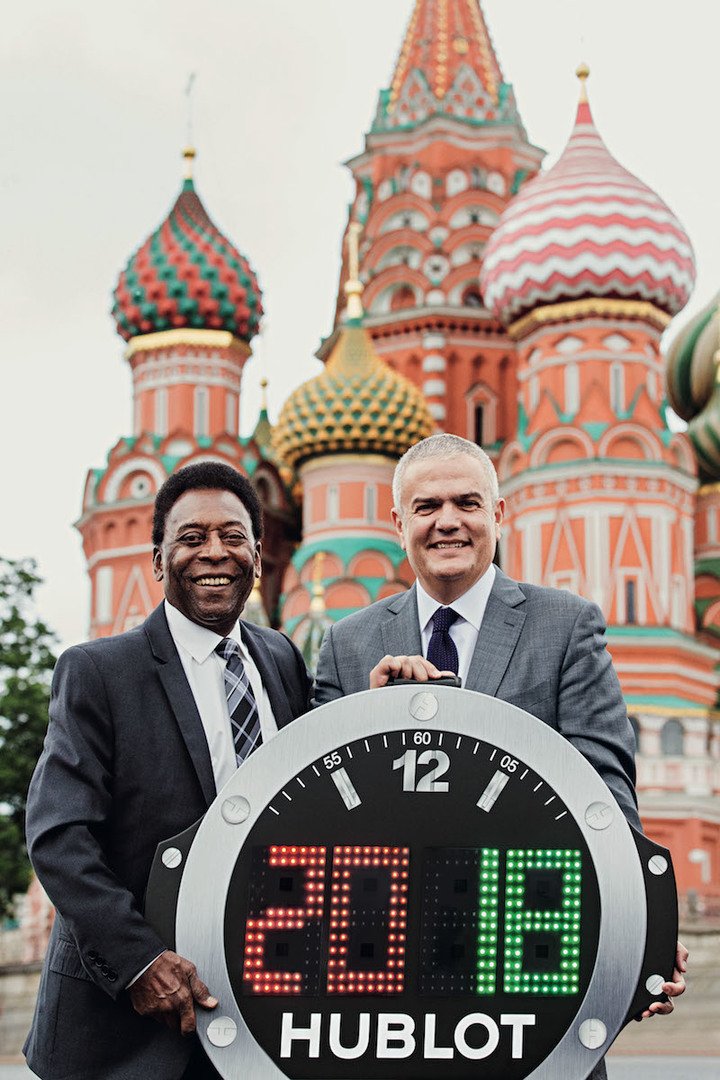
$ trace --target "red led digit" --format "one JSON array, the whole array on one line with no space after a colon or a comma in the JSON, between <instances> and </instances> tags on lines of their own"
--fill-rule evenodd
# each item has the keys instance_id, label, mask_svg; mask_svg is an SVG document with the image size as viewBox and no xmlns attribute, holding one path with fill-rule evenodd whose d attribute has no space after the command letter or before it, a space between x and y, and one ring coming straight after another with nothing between
<instances>
[{"instance_id":1,"label":"red led digit","mask_svg":"<svg viewBox=\"0 0 720 1080\"><path fill-rule=\"evenodd\" d=\"M321 846L275 845L255 850L251 882L251 899L245 934L243 966L243 979L247 991L254 995L311 993L314 988L308 984L309 969L316 964L319 950L324 903L326 848ZM281 894L284 888L289 892L295 891L296 880L291 871L303 869L301 897L283 902ZM288 965L295 961L293 969L287 969L282 959L286 955ZM271 956L270 944L274 944L276 955ZM294 958L290 946L294 944Z\"/></svg>"},{"instance_id":2,"label":"red led digit","mask_svg":"<svg viewBox=\"0 0 720 1080\"><path fill-rule=\"evenodd\" d=\"M330 899L329 947L327 982L327 994L399 994L403 992L407 925L407 901L409 862L409 847L338 846L333 849L332 877Z\"/></svg>"}]
</instances>

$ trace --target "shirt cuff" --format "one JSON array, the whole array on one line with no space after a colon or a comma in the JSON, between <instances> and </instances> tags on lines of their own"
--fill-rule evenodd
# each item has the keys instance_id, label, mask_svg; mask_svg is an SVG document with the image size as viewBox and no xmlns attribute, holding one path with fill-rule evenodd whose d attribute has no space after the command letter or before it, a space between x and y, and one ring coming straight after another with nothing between
<instances>
[{"instance_id":1,"label":"shirt cuff","mask_svg":"<svg viewBox=\"0 0 720 1080\"><path fill-rule=\"evenodd\" d=\"M133 979L126 985L125 990L130 989L138 980L155 962L163 953L159 953L156 957L135 975Z\"/></svg>"}]
</instances>

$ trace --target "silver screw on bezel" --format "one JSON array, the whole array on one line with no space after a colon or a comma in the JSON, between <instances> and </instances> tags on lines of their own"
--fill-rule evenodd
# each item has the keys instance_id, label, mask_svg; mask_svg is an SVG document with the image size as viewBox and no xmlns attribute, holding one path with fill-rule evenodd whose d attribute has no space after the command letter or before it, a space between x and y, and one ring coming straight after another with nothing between
<instances>
[{"instance_id":1,"label":"silver screw on bezel","mask_svg":"<svg viewBox=\"0 0 720 1080\"><path fill-rule=\"evenodd\" d=\"M221 807L221 813L224 820L230 824L239 824L246 820L250 813L250 805L247 799L239 795L233 795L224 800Z\"/></svg>"},{"instance_id":2,"label":"silver screw on bezel","mask_svg":"<svg viewBox=\"0 0 720 1080\"><path fill-rule=\"evenodd\" d=\"M579 1028L578 1033L579 1040L586 1048L594 1050L602 1046L607 1039L607 1029L605 1024L600 1019L592 1018L582 1022Z\"/></svg>"},{"instance_id":3,"label":"silver screw on bezel","mask_svg":"<svg viewBox=\"0 0 720 1080\"><path fill-rule=\"evenodd\" d=\"M414 695L409 706L409 710L412 716L417 720L421 722L432 719L437 713L439 705L436 696L429 691L424 691Z\"/></svg>"},{"instance_id":4,"label":"silver screw on bezel","mask_svg":"<svg viewBox=\"0 0 720 1080\"><path fill-rule=\"evenodd\" d=\"M182 863L183 857L181 851L176 847L169 847L163 851L161 858L163 865L169 869L175 869Z\"/></svg>"}]
</instances>

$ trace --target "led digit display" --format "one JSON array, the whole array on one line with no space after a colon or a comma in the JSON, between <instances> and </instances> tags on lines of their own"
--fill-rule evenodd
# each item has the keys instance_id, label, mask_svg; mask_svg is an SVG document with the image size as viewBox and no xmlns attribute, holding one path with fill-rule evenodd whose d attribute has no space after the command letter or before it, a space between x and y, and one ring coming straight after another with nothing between
<instances>
[{"instance_id":1,"label":"led digit display","mask_svg":"<svg viewBox=\"0 0 720 1080\"><path fill-rule=\"evenodd\" d=\"M337 846L333 853L327 984L327 994L399 994L403 991L407 924L407 902L409 849L402 847L360 846Z\"/></svg>"},{"instance_id":2,"label":"led digit display","mask_svg":"<svg viewBox=\"0 0 720 1080\"><path fill-rule=\"evenodd\" d=\"M426 1080L577 1080L590 1075L624 1023L657 999L657 976L671 974L677 930L677 896L668 852L630 830L597 774L557 732L507 703L449 687L421 688L409 686L345 698L287 727L235 772L200 824L158 847L149 892L159 931L172 937L170 906L175 904L175 943L183 955L193 956L221 1003L215 1014L197 1014L199 1039L220 1076L266 1080ZM613 993L607 991L607 971L613 972Z\"/></svg>"},{"instance_id":3,"label":"led digit display","mask_svg":"<svg viewBox=\"0 0 720 1080\"><path fill-rule=\"evenodd\" d=\"M494 993L496 976L498 927L499 853L497 849L450 849L436 849L426 853L422 886L421 964L419 983L420 994L458 995Z\"/></svg>"},{"instance_id":4,"label":"led digit display","mask_svg":"<svg viewBox=\"0 0 720 1080\"><path fill-rule=\"evenodd\" d=\"M427 1080L469 1080L482 1060L486 1080L524 1080L562 1037L585 997L592 975L601 918L597 880L584 834L556 791L526 763L490 743L446 730L390 730L354 740L318 757L279 787L253 821L233 868L225 905L224 951L233 994L249 1031L283 1074L296 1080Z\"/></svg>"},{"instance_id":5,"label":"led digit display","mask_svg":"<svg viewBox=\"0 0 720 1080\"><path fill-rule=\"evenodd\" d=\"M326 850L319 846L273 846L254 849L244 946L243 979L249 991L254 994L305 994L317 991L320 969L321 928L324 911L324 897Z\"/></svg>"},{"instance_id":6,"label":"led digit display","mask_svg":"<svg viewBox=\"0 0 720 1080\"><path fill-rule=\"evenodd\" d=\"M505 918L505 991L511 993L531 993L543 995L576 994L579 988L582 866L580 852L576 850L509 850L507 856Z\"/></svg>"}]
</instances>

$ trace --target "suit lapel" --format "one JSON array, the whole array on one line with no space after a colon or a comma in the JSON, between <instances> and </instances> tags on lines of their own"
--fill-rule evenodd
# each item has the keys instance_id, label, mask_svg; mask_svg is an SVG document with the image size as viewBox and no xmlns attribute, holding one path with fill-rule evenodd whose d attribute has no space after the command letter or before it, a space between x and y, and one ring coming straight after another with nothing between
<instances>
[{"instance_id":1,"label":"suit lapel","mask_svg":"<svg viewBox=\"0 0 720 1080\"><path fill-rule=\"evenodd\" d=\"M153 611L144 624L144 630L149 640L152 652L157 664L158 674L166 693L172 711L177 722L199 780L208 807L215 798L216 790L209 749L201 719L178 653L168 627L163 604Z\"/></svg>"},{"instance_id":2,"label":"suit lapel","mask_svg":"<svg viewBox=\"0 0 720 1080\"><path fill-rule=\"evenodd\" d=\"M417 605L416 589L414 585L411 589L398 595L386 609L384 619L381 625L381 631L385 653L393 655L422 655L422 646Z\"/></svg>"},{"instance_id":3,"label":"suit lapel","mask_svg":"<svg viewBox=\"0 0 720 1080\"><path fill-rule=\"evenodd\" d=\"M525 597L518 584L496 569L496 576L486 608L468 674L466 688L494 696L498 689L516 647L526 616L521 606L525 601Z\"/></svg>"},{"instance_id":4,"label":"suit lapel","mask_svg":"<svg viewBox=\"0 0 720 1080\"><path fill-rule=\"evenodd\" d=\"M260 674L264 688L267 692L272 711L279 730L294 718L286 691L274 657L262 635L253 625L241 620L240 627L243 641Z\"/></svg>"}]
</instances>

